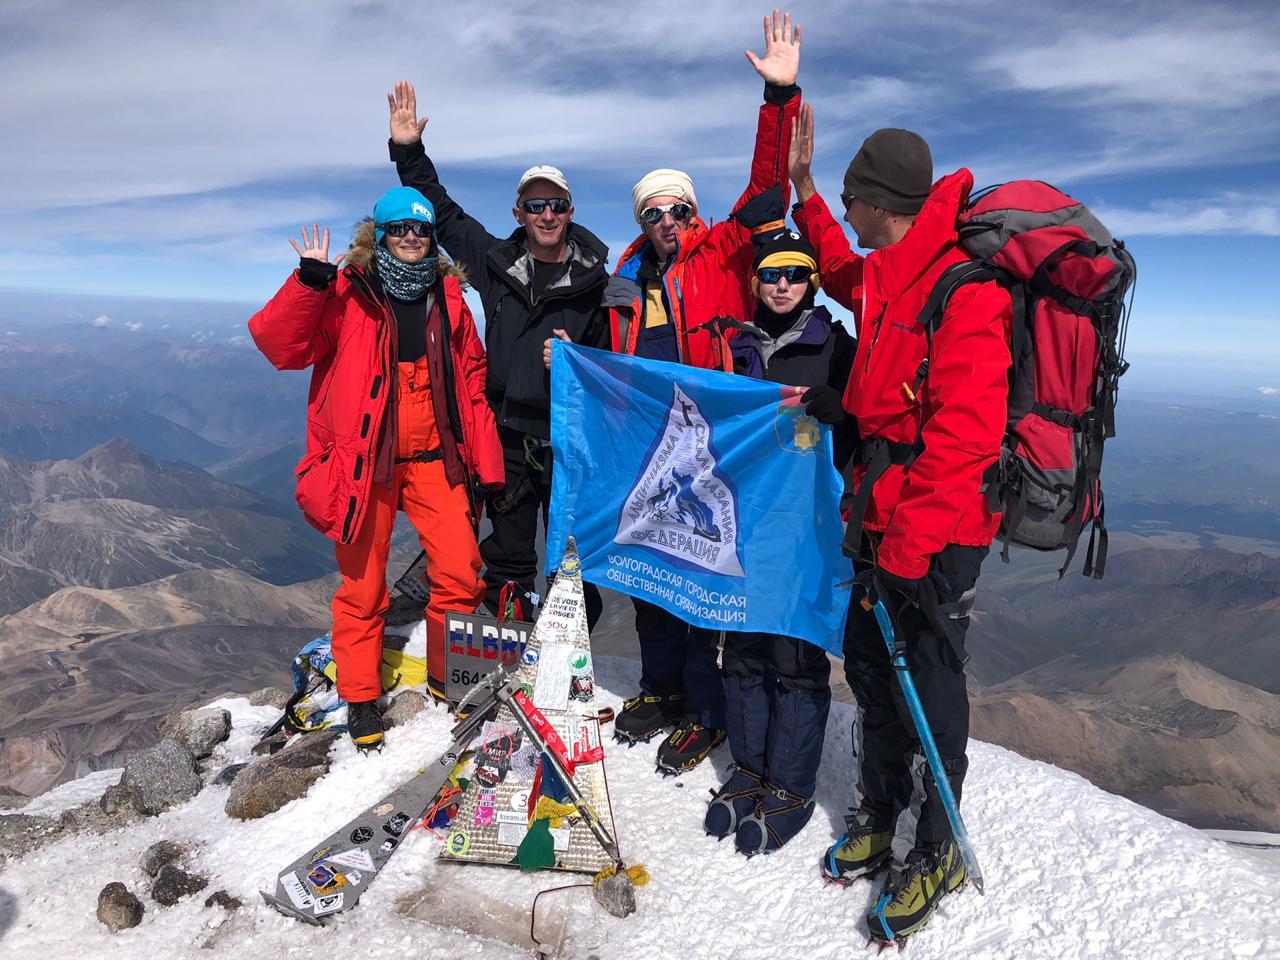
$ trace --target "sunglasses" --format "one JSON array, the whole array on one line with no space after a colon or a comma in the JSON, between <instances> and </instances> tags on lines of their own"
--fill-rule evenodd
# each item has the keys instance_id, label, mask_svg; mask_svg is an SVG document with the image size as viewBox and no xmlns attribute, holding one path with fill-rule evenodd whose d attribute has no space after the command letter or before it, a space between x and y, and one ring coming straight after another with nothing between
<instances>
[{"instance_id":1,"label":"sunglasses","mask_svg":"<svg viewBox=\"0 0 1280 960\"><path fill-rule=\"evenodd\" d=\"M433 229L432 224L421 220L403 220L380 224L379 229L383 230L386 234L394 238L402 238L411 232L419 238L428 238L432 235Z\"/></svg>"},{"instance_id":2,"label":"sunglasses","mask_svg":"<svg viewBox=\"0 0 1280 960\"><path fill-rule=\"evenodd\" d=\"M799 265L791 265L782 267L763 267L757 270L757 276L762 284L776 284L784 275L789 283L801 283L806 281L812 276L813 271L810 267Z\"/></svg>"},{"instance_id":3,"label":"sunglasses","mask_svg":"<svg viewBox=\"0 0 1280 960\"><path fill-rule=\"evenodd\" d=\"M841 192L840 198L845 211L847 212L849 208L856 198L854 195Z\"/></svg>"},{"instance_id":4,"label":"sunglasses","mask_svg":"<svg viewBox=\"0 0 1280 960\"><path fill-rule=\"evenodd\" d=\"M660 222L668 212L675 221L682 221L688 219L693 209L689 203L678 202L672 204L648 207L641 211L640 216L642 223L649 225L656 225Z\"/></svg>"},{"instance_id":5,"label":"sunglasses","mask_svg":"<svg viewBox=\"0 0 1280 960\"><path fill-rule=\"evenodd\" d=\"M525 200L520 203L520 207L524 212L534 215L539 215L549 206L553 214L559 215L567 213L571 206L571 201L563 198L554 198L546 199L538 198Z\"/></svg>"}]
</instances>

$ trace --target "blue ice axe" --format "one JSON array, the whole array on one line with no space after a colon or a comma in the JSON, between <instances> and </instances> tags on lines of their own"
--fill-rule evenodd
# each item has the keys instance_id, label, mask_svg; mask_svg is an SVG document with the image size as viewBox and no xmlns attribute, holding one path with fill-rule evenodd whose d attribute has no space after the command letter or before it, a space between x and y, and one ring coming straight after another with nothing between
<instances>
[{"instance_id":1,"label":"blue ice axe","mask_svg":"<svg viewBox=\"0 0 1280 960\"><path fill-rule=\"evenodd\" d=\"M956 842L969 876L979 893L984 894L982 874L969 841L962 817L920 700L903 651L897 648L894 626L883 601L877 598L872 604L869 595L861 601L863 606L873 612L889 651L891 662L902 689L919 739L923 748Z\"/></svg>"}]
</instances>

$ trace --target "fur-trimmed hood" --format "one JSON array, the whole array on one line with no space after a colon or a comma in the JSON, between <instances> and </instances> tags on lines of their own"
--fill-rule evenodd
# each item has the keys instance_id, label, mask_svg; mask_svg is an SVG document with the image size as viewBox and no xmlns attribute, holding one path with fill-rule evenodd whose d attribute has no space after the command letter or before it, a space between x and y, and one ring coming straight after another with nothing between
<instances>
[{"instance_id":1,"label":"fur-trimmed hood","mask_svg":"<svg viewBox=\"0 0 1280 960\"><path fill-rule=\"evenodd\" d=\"M375 235L374 221L370 218L366 218L357 224L346 258L346 263L365 271L372 269L374 259ZM468 284L467 272L464 266L447 258L437 243L436 249L440 259L441 276L451 276L456 278L465 288Z\"/></svg>"}]
</instances>

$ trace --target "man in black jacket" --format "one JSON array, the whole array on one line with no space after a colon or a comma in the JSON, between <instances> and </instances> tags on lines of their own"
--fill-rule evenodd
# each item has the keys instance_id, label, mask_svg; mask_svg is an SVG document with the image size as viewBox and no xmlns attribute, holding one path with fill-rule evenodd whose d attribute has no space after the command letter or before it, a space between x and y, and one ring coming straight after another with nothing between
<instances>
[{"instance_id":1,"label":"man in black jacket","mask_svg":"<svg viewBox=\"0 0 1280 960\"><path fill-rule=\"evenodd\" d=\"M506 488L491 499L487 510L493 530L479 546L485 564L486 606L498 612L502 587L513 580L528 599L536 598L538 509L542 508L545 531L551 488L549 372L543 358L544 344L554 336L592 347L609 348L608 320L601 304L607 279L607 246L573 220L572 198L566 178L558 168L542 165L528 169L518 182L513 213L518 226L507 238L496 237L470 216L447 194L421 142L427 119L418 119L414 87L402 81L388 97L391 132L389 149L402 183L420 190L436 208L436 238L454 260L462 264L483 302L488 369L486 395L494 410L505 458ZM586 595L589 622L593 627L603 606L597 588L587 584Z\"/></svg>"}]
</instances>

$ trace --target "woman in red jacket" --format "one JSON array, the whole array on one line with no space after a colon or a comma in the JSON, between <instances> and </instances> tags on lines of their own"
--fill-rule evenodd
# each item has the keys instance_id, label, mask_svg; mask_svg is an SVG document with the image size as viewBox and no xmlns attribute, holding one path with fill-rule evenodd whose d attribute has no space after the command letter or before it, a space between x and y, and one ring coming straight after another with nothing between
<instances>
[{"instance_id":1,"label":"woman in red jacket","mask_svg":"<svg viewBox=\"0 0 1280 960\"><path fill-rule=\"evenodd\" d=\"M503 461L493 417L484 396L486 360L469 310L462 297L460 270L440 262L433 235L435 212L427 199L413 188L399 187L385 194L358 229L348 253L328 261L329 229L302 230L302 245L291 240L301 264L271 301L249 321L255 344L278 369L313 368L308 407L307 450L297 469L296 498L310 524L335 541L342 581L333 600L332 650L338 673L338 693L348 704L350 737L361 751L381 747L384 730L379 706L383 616L389 604L385 572L397 509L403 509L417 531L431 570L432 589L427 611L428 689L443 697L446 610L474 610L483 594L475 526L474 487L495 488L503 484Z\"/></svg>"}]
</instances>

